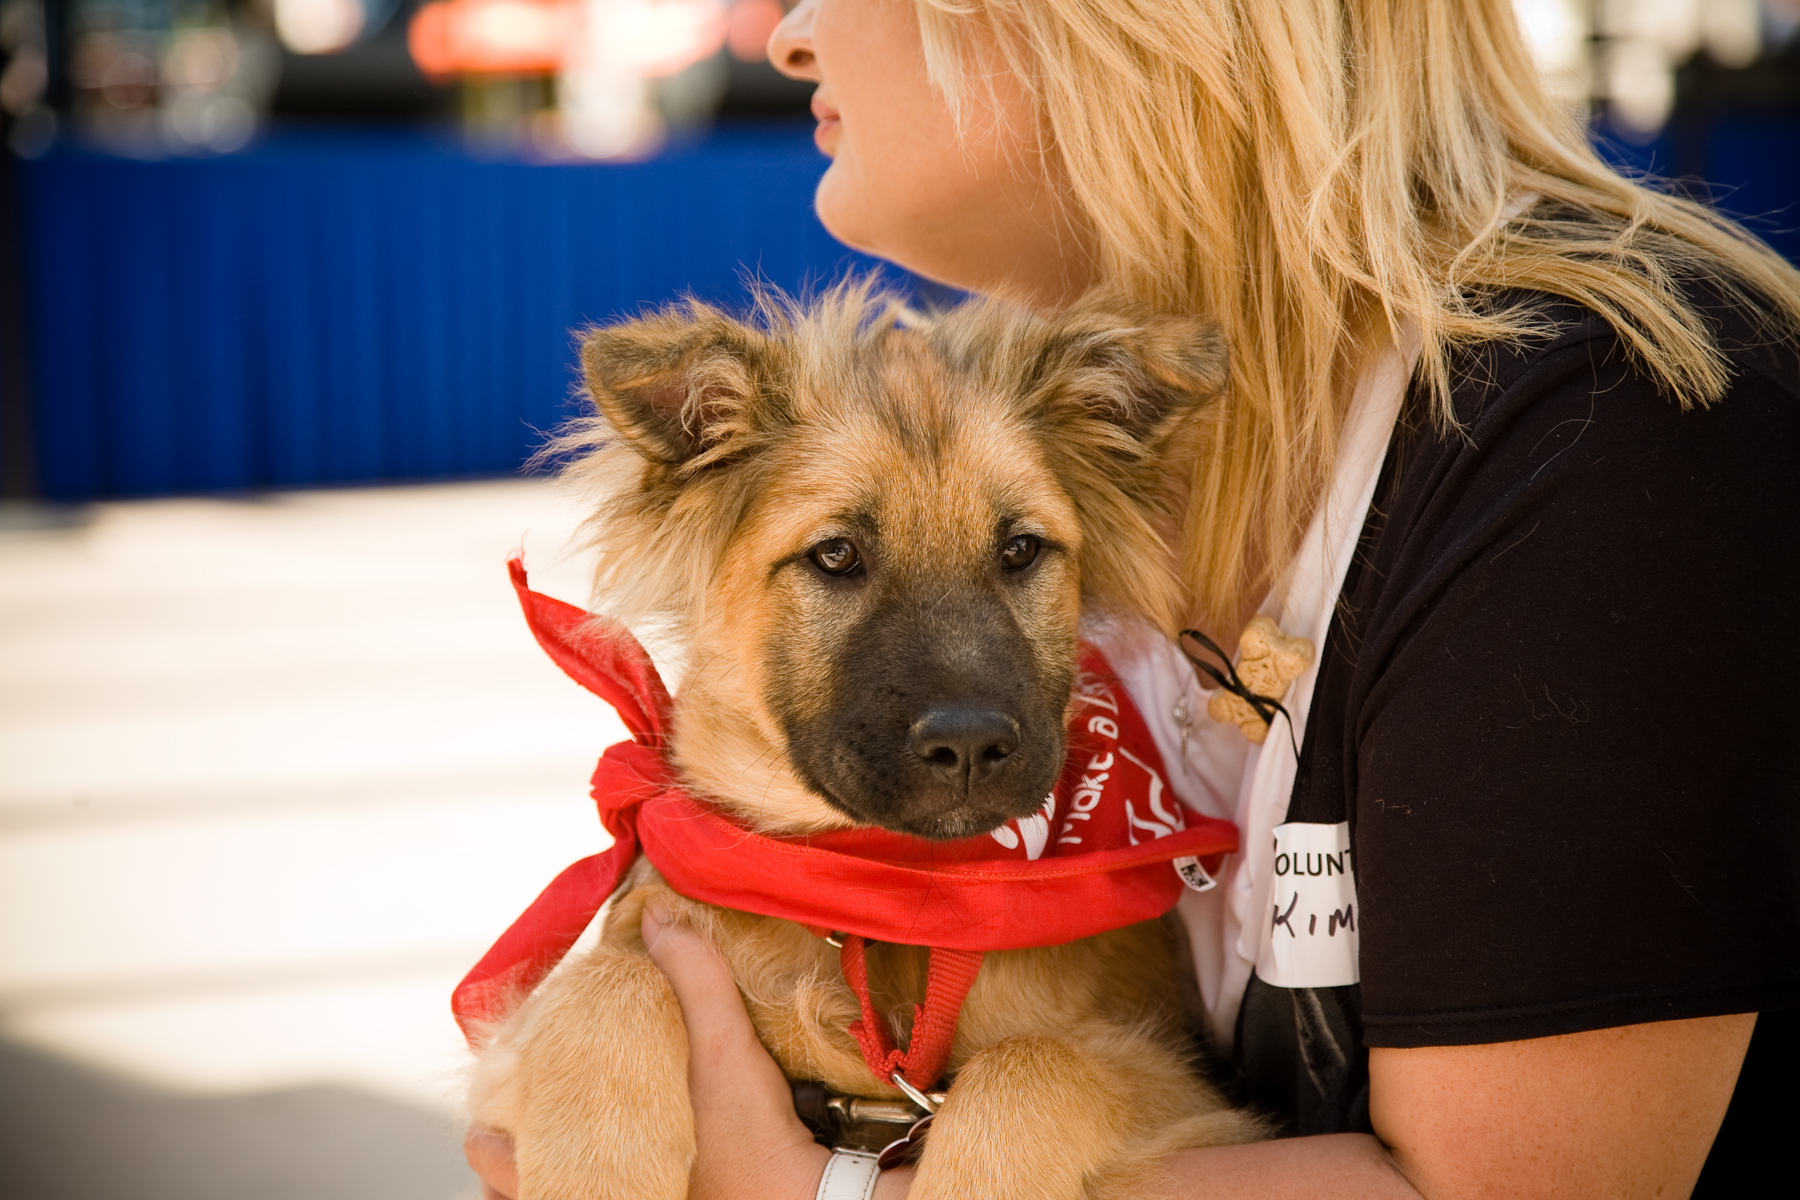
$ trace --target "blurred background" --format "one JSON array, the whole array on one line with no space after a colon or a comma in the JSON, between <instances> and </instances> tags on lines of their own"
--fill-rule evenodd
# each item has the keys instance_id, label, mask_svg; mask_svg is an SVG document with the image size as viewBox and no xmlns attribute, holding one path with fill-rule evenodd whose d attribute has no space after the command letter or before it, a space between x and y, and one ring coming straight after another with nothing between
<instances>
[{"instance_id":1,"label":"blurred background","mask_svg":"<svg viewBox=\"0 0 1800 1200\"><path fill-rule=\"evenodd\" d=\"M585 571L568 546L579 515L522 464L572 408L574 330L689 292L734 305L757 280L796 290L869 264L830 240L809 210L823 162L811 145L810 87L782 79L762 58L781 0L0 0L0 1127L0 1198L474 1197L457 1145L455 1090L464 1055L446 1006L453 982L556 871L604 842L584 795L593 756L621 732L608 711L545 661L518 619L502 562L523 545L539 589L580 601ZM1800 0L1514 0L1544 74L1613 160L1707 197L1800 260ZM890 269L897 288L933 290Z\"/></svg>"}]
</instances>

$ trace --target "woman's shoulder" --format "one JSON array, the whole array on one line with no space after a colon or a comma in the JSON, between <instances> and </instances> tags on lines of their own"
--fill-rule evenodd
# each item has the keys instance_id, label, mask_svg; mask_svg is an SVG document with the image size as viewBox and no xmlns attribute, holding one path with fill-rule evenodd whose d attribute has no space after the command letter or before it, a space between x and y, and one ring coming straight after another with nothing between
<instances>
[{"instance_id":1,"label":"woman's shoulder","mask_svg":"<svg viewBox=\"0 0 1800 1200\"><path fill-rule=\"evenodd\" d=\"M1769 604L1740 607L1747 629L1800 602L1800 560L1768 554L1800 525L1800 476L1791 465L1800 437L1800 348L1751 306L1719 293L1696 297L1696 306L1714 326L1730 379L1723 395L1706 405L1680 403L1629 351L1628 340L1606 317L1560 297L1517 295L1510 302L1538 305L1546 333L1527 343L1485 346L1461 360L1453 380L1454 427L1431 414L1424 388L1415 385L1391 451L1366 536L1381 567L1382 608L1402 624L1445 596L1470 588L1514 594L1513 621L1526 611L1563 612L1578 595L1629 594L1635 602L1679 608L1734 578Z\"/></svg>"},{"instance_id":2,"label":"woman's shoulder","mask_svg":"<svg viewBox=\"0 0 1800 1200\"><path fill-rule=\"evenodd\" d=\"M1800 559L1784 552L1800 519L1800 476L1790 463L1800 439L1800 371L1793 346L1759 333L1757 313L1729 303L1706 308L1733 373L1729 389L1711 405L1683 407L1635 362L1610 322L1561 299L1527 297L1554 327L1530 344L1490 347L1455 380L1461 429L1414 423L1397 445L1324 655L1305 746L1322 788L1340 788L1355 819L1365 1037L1372 1046L1495 1042L1641 1022L1780 1007L1800 1001L1800 921L1793 903L1800 771L1786 747L1800 718L1800 646L1778 635L1800 605ZM1752 937L1732 915L1733 896L1764 906Z\"/></svg>"},{"instance_id":3,"label":"woman's shoulder","mask_svg":"<svg viewBox=\"0 0 1800 1200\"><path fill-rule=\"evenodd\" d=\"M1637 397L1655 396L1678 410L1690 409L1656 380L1632 351L1629 334L1615 319L1568 297L1541 292L1507 291L1482 298L1483 309L1527 312L1539 335L1508 343L1487 343L1463 348L1452 358L1453 411L1464 426L1489 417L1492 403L1501 396L1517 392L1521 400L1556 391L1585 374ZM1743 386L1764 387L1800 400L1800 331L1785 325L1775 308L1716 277L1687 280L1679 299L1706 324L1731 378L1723 401Z\"/></svg>"},{"instance_id":4,"label":"woman's shoulder","mask_svg":"<svg viewBox=\"0 0 1800 1200\"><path fill-rule=\"evenodd\" d=\"M1492 306L1529 310L1539 333L1531 338L1466 347L1451 360L1450 423L1435 409L1427 389L1417 382L1407 402L1395 457L1401 473L1418 483L1453 475L1480 492L1483 481L1508 493L1523 480L1538 485L1634 485L1638 476L1683 468L1703 476L1732 469L1772 470L1800 439L1800 339L1767 309L1713 281L1697 281L1688 287L1687 300L1711 330L1729 380L1722 395L1708 403L1685 402L1661 383L1632 351L1631 340L1609 317L1562 296L1524 291L1489 297ZM1577 463L1595 466L1611 461L1611 468L1587 479L1567 473ZM1562 472L1545 474L1545 464L1561 459Z\"/></svg>"}]
</instances>

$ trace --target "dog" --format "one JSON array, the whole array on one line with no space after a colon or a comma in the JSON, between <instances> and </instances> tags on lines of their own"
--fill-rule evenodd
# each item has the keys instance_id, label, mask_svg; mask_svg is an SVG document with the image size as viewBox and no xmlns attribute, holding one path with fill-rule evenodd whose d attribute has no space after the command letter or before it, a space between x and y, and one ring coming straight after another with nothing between
<instances>
[{"instance_id":1,"label":"dog","mask_svg":"<svg viewBox=\"0 0 1800 1200\"><path fill-rule=\"evenodd\" d=\"M1049 318L985 300L909 322L896 302L862 284L841 286L808 308L769 298L747 322L695 301L587 334L581 357L594 412L553 443L568 481L591 503L596 607L683 653L669 753L684 785L750 830L786 836L873 827L937 841L972 837L1037 813L1064 766L1083 612L1118 614L1173 632L1185 599L1169 549L1180 462L1193 451L1226 373L1220 336L1205 321L1097 305ZM795 922L707 905L679 895L640 857L604 913L600 942L529 993L482 1043L469 1096L472 1120L513 1136L522 1200L674 1200L686 1194L695 1141L686 1083L687 1039L676 1001L638 933L643 903L655 896L712 940L737 978L759 1036L790 1079L817 1081L838 1096L897 1099L846 1031L860 1012L833 946ZM989 953L962 1008L948 1067L954 1079L917 1161L916 1198L1125 1195L1172 1149L1256 1140L1266 1129L1199 1079L1181 1000L1179 946L1164 922L1148 921L1062 946ZM926 987L925 949L874 943L866 951L869 997L903 1031Z\"/></svg>"}]
</instances>

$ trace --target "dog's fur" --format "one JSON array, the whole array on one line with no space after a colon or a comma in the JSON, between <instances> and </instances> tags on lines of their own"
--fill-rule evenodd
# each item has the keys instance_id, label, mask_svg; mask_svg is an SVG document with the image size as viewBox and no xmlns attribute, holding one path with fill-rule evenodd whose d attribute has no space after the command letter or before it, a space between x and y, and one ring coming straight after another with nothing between
<instances>
[{"instance_id":1,"label":"dog's fur","mask_svg":"<svg viewBox=\"0 0 1800 1200\"><path fill-rule=\"evenodd\" d=\"M930 838L970 837L1036 811L1062 766L1080 612L1109 610L1172 629L1182 602L1165 537L1174 499L1164 460L1181 457L1224 378L1218 336L1199 321L1091 308L1051 320L983 302L902 329L892 302L852 285L806 310L768 301L750 325L696 303L589 334L582 359L597 415L560 440L570 478L593 499L599 605L686 651L671 752L686 785L760 831L792 834L871 824ZM732 968L761 1038L791 1079L818 1079L839 1094L894 1098L896 1090L871 1075L847 1029L859 1013L832 947L790 922L706 906L675 895L642 860L606 914L600 944L526 997L482 1051L471 1096L472 1118L514 1136L523 1200L683 1197L694 1152L684 1025L667 982L645 956L638 919L653 894L710 936ZM963 1008L950 1063L956 1081L928 1138L912 1193L919 1198L1125 1195L1171 1148L1252 1140L1263 1130L1197 1080L1181 1013L1174 947L1164 925L1152 922L1054 949L990 953ZM871 994L902 1043L924 987L925 951L883 944L869 948ZM861 565L837 576L847 542Z\"/></svg>"}]
</instances>

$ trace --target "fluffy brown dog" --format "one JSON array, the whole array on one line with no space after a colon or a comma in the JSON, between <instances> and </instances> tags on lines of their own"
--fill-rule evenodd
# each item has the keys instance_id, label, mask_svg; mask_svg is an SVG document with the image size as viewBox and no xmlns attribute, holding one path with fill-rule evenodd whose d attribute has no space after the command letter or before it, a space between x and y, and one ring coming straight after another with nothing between
<instances>
[{"instance_id":1,"label":"fluffy brown dog","mask_svg":"<svg viewBox=\"0 0 1800 1200\"><path fill-rule=\"evenodd\" d=\"M927 838L964 838L1036 812L1062 769L1076 673L1077 621L1084 608L1131 615L1172 630L1182 600L1162 533L1173 499L1163 461L1182 453L1225 373L1217 335L1197 321L1086 310L1048 321L993 304L973 304L910 329L897 326L894 305L853 286L804 312L770 303L750 326L697 303L590 334L582 357L597 415L559 443L576 457L567 475L593 499L598 601L609 613L686 651L671 754L687 786L763 833L797 834L871 824ZM833 948L795 923L702 905L672 893L643 859L606 912L600 944L543 983L485 1043L471 1093L472 1118L514 1137L523 1200L674 1199L685 1195L694 1149L685 1031L673 995L639 939L641 905L654 894L710 936L734 971L761 1039L788 1075L852 1097L899 1097L870 1071L847 1029L859 1012ZM1175 945L1155 921L1056 948L989 953L963 1008L949 1066L955 1081L925 1144L913 1195L930 1198L1122 1194L1170 1148L1252 1140L1262 1129L1226 1105L1194 1075L1179 997ZM902 1043L925 986L925 951L883 944L869 948L870 992Z\"/></svg>"}]
</instances>

